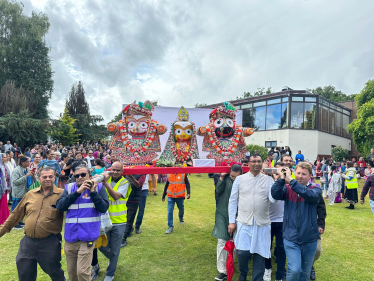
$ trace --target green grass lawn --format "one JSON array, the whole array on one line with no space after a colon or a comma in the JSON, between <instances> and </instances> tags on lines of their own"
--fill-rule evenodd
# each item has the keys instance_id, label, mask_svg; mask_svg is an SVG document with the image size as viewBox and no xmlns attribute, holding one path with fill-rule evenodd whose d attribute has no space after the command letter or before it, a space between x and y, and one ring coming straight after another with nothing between
<instances>
[{"instance_id":1,"label":"green grass lawn","mask_svg":"<svg viewBox=\"0 0 374 281\"><path fill-rule=\"evenodd\" d=\"M142 229L143 233L139 235L135 234L128 239L128 246L122 249L116 273L114 280L163 280L213 280L217 273L216 266L216 239L211 236L214 223L215 205L213 180L204 175L197 177L191 174L190 179L192 189L191 194L191 199L185 201L185 224L180 226L176 206L174 213L174 232L170 235L164 234L167 227L167 202L162 203L161 198L163 184L158 186L158 196L149 195L148 197ZM344 203L327 206L326 230L322 237L322 246L323 250L320 258L315 265L317 280L336 281L356 280L365 281L374 280L374 268L371 260L374 252L374 218L369 206L368 197L364 206L357 204L355 210L344 209L348 204ZM15 260L20 241L23 236L23 231L14 230L0 238L0 280L18 280ZM101 268L99 280L104 280L107 260L100 252L99 261ZM51 280L39 267L38 274L38 280ZM65 256L63 254L62 264L67 276ZM233 281L238 279L238 271L236 270ZM364 182L360 180L360 188ZM275 276L273 271L273 281Z\"/></svg>"}]
</instances>

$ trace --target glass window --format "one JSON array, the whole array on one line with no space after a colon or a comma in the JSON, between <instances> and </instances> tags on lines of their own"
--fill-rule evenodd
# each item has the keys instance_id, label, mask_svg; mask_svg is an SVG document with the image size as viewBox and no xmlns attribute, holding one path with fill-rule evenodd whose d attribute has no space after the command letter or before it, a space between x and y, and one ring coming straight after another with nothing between
<instances>
[{"instance_id":1,"label":"glass window","mask_svg":"<svg viewBox=\"0 0 374 281\"><path fill-rule=\"evenodd\" d=\"M342 112L348 115L350 115L350 112L346 110L342 110L344 111Z\"/></svg>"},{"instance_id":2,"label":"glass window","mask_svg":"<svg viewBox=\"0 0 374 281\"><path fill-rule=\"evenodd\" d=\"M349 125L349 116L345 115L343 115L342 120L343 121L342 124L342 136L348 138L350 137L350 135L347 130L347 126Z\"/></svg>"},{"instance_id":3,"label":"glass window","mask_svg":"<svg viewBox=\"0 0 374 281\"><path fill-rule=\"evenodd\" d=\"M292 97L292 101L303 101L303 97Z\"/></svg>"},{"instance_id":4,"label":"glass window","mask_svg":"<svg viewBox=\"0 0 374 281\"><path fill-rule=\"evenodd\" d=\"M281 128L288 128L288 103L282 103L281 120Z\"/></svg>"},{"instance_id":5,"label":"glass window","mask_svg":"<svg viewBox=\"0 0 374 281\"><path fill-rule=\"evenodd\" d=\"M282 102L288 102L289 98L288 97L284 97L283 99L282 97Z\"/></svg>"},{"instance_id":6,"label":"glass window","mask_svg":"<svg viewBox=\"0 0 374 281\"><path fill-rule=\"evenodd\" d=\"M271 144L273 142L269 141L265 141L265 147L268 148L272 147Z\"/></svg>"},{"instance_id":7,"label":"glass window","mask_svg":"<svg viewBox=\"0 0 374 281\"><path fill-rule=\"evenodd\" d=\"M342 112L342 108L338 107L336 109L341 112Z\"/></svg>"},{"instance_id":8,"label":"glass window","mask_svg":"<svg viewBox=\"0 0 374 281\"><path fill-rule=\"evenodd\" d=\"M281 99L275 99L271 100L268 100L267 102L268 106L270 104L276 104L281 102Z\"/></svg>"},{"instance_id":9,"label":"glass window","mask_svg":"<svg viewBox=\"0 0 374 281\"><path fill-rule=\"evenodd\" d=\"M277 105L273 105L267 106L266 121L266 130L269 130L278 129L282 126L280 126L281 120L281 104L275 104Z\"/></svg>"},{"instance_id":10,"label":"glass window","mask_svg":"<svg viewBox=\"0 0 374 281\"><path fill-rule=\"evenodd\" d=\"M331 109L329 111L329 132L333 134L335 133L335 110Z\"/></svg>"},{"instance_id":11,"label":"glass window","mask_svg":"<svg viewBox=\"0 0 374 281\"><path fill-rule=\"evenodd\" d=\"M266 105L266 101L261 101L263 102L259 102L253 103L253 107L263 106Z\"/></svg>"},{"instance_id":12,"label":"glass window","mask_svg":"<svg viewBox=\"0 0 374 281\"><path fill-rule=\"evenodd\" d=\"M244 109L243 112L243 121L242 126L245 127L253 128L253 120L252 109Z\"/></svg>"},{"instance_id":13,"label":"glass window","mask_svg":"<svg viewBox=\"0 0 374 281\"><path fill-rule=\"evenodd\" d=\"M328 108L321 106L321 130L326 132L330 131L328 129L328 123L329 113Z\"/></svg>"},{"instance_id":14,"label":"glass window","mask_svg":"<svg viewBox=\"0 0 374 281\"><path fill-rule=\"evenodd\" d=\"M265 124L266 110L266 106L262 106L264 107L260 107L254 108L252 109L253 115L253 127L256 131L265 130Z\"/></svg>"},{"instance_id":15,"label":"glass window","mask_svg":"<svg viewBox=\"0 0 374 281\"><path fill-rule=\"evenodd\" d=\"M341 136L341 115L343 115L339 112L335 112L335 134L339 136Z\"/></svg>"},{"instance_id":16,"label":"glass window","mask_svg":"<svg viewBox=\"0 0 374 281\"><path fill-rule=\"evenodd\" d=\"M291 107L291 128L303 128L303 123L304 107L304 103L298 103L292 102Z\"/></svg>"},{"instance_id":17,"label":"glass window","mask_svg":"<svg viewBox=\"0 0 374 281\"><path fill-rule=\"evenodd\" d=\"M316 115L317 117L316 103L305 103L304 110L304 129L316 129Z\"/></svg>"},{"instance_id":18,"label":"glass window","mask_svg":"<svg viewBox=\"0 0 374 281\"><path fill-rule=\"evenodd\" d=\"M252 105L251 103L249 104L243 104L241 105L241 109L249 108L253 106Z\"/></svg>"},{"instance_id":19,"label":"glass window","mask_svg":"<svg viewBox=\"0 0 374 281\"><path fill-rule=\"evenodd\" d=\"M330 104L330 108L335 109L336 109L336 106L331 103Z\"/></svg>"},{"instance_id":20,"label":"glass window","mask_svg":"<svg viewBox=\"0 0 374 281\"><path fill-rule=\"evenodd\" d=\"M321 103L324 105L329 106L329 101L328 103L325 99L321 99Z\"/></svg>"},{"instance_id":21,"label":"glass window","mask_svg":"<svg viewBox=\"0 0 374 281\"><path fill-rule=\"evenodd\" d=\"M277 141L265 141L265 147L267 148L276 147L277 145Z\"/></svg>"},{"instance_id":22,"label":"glass window","mask_svg":"<svg viewBox=\"0 0 374 281\"><path fill-rule=\"evenodd\" d=\"M316 97L305 97L305 101L308 102L316 102Z\"/></svg>"}]
</instances>

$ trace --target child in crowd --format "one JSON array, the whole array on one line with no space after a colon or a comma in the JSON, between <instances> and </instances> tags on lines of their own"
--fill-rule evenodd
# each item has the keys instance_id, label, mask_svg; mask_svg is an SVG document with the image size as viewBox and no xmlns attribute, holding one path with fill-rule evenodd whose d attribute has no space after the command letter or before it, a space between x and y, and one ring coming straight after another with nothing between
<instances>
[{"instance_id":1,"label":"child in crowd","mask_svg":"<svg viewBox=\"0 0 374 281\"><path fill-rule=\"evenodd\" d=\"M364 172L364 177L365 181L368 179L366 178L372 174L372 168L370 164L368 164L367 163L366 168Z\"/></svg>"},{"instance_id":2,"label":"child in crowd","mask_svg":"<svg viewBox=\"0 0 374 281\"><path fill-rule=\"evenodd\" d=\"M328 195L329 205L333 205L335 201L335 199L338 195L338 194L341 189L342 182L342 178L340 174L337 169L337 165L336 167L335 165L331 167L331 174L332 172L331 178L331 182L330 180L328 191Z\"/></svg>"}]
</instances>

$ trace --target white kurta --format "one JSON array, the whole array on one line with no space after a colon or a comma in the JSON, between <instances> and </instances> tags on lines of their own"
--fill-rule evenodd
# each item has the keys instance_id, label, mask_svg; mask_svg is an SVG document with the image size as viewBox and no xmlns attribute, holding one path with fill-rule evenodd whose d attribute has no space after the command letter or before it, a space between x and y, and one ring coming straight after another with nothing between
<instances>
[{"instance_id":1,"label":"white kurta","mask_svg":"<svg viewBox=\"0 0 374 281\"><path fill-rule=\"evenodd\" d=\"M258 254L265 258L270 258L271 256L270 245L271 247L271 225L258 226L255 219L253 217L253 225L245 225L236 220L236 232L234 236L234 241L236 249L241 250L249 251L253 254L257 253ZM229 206L229 217L230 223L235 220L235 218L238 206L238 198L239 192L240 176L233 183ZM273 179L269 176L268 186L269 190L268 194L270 203L274 203L277 201L271 197L271 187L274 183ZM250 182L247 184L251 184Z\"/></svg>"}]
</instances>

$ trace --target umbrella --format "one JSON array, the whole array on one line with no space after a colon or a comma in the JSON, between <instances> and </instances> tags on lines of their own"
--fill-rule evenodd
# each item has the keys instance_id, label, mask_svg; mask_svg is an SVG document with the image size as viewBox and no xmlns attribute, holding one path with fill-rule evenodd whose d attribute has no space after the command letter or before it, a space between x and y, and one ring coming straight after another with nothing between
<instances>
[{"instance_id":1,"label":"umbrella","mask_svg":"<svg viewBox=\"0 0 374 281\"><path fill-rule=\"evenodd\" d=\"M234 265L233 252L235 247L233 239L229 239L226 243L224 248L228 253L227 261L226 262L227 280L227 281L231 281L234 271L235 267Z\"/></svg>"}]
</instances>

